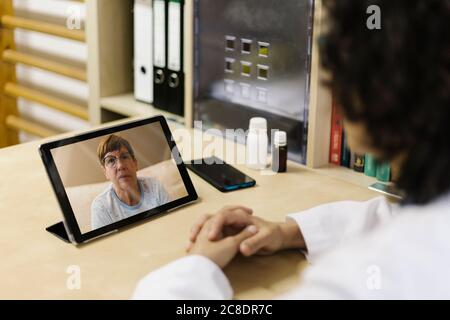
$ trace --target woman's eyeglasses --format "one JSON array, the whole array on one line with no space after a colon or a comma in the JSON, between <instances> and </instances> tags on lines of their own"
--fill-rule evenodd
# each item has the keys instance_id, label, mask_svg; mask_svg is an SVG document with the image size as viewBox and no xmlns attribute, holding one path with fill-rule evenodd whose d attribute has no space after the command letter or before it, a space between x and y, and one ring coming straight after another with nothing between
<instances>
[{"instance_id":1,"label":"woman's eyeglasses","mask_svg":"<svg viewBox=\"0 0 450 320\"><path fill-rule=\"evenodd\" d=\"M132 160L133 158L133 156L129 153L128 152L122 154L118 157L110 155L110 156L105 157L103 161L105 166L112 168L116 167L118 159L119 161L119 158L121 162L128 162Z\"/></svg>"}]
</instances>

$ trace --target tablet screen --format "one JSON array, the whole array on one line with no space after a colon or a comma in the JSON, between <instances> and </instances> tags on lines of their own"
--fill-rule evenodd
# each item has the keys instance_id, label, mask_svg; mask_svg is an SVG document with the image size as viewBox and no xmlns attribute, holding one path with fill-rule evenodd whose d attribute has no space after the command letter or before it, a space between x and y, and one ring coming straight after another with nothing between
<instances>
[{"instance_id":1,"label":"tablet screen","mask_svg":"<svg viewBox=\"0 0 450 320\"><path fill-rule=\"evenodd\" d=\"M187 197L189 192L186 186L160 121L156 121L143 125L109 133L49 149L51 153L52 159L81 234L85 234L133 217Z\"/></svg>"}]
</instances>

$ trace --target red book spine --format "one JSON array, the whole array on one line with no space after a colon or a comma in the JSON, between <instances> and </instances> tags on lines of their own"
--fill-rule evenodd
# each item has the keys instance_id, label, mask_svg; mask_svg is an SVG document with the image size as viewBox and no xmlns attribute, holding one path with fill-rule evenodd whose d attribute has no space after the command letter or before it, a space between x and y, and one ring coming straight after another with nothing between
<instances>
[{"instance_id":1,"label":"red book spine","mask_svg":"<svg viewBox=\"0 0 450 320\"><path fill-rule=\"evenodd\" d=\"M330 159L330 163L337 165L341 164L342 141L343 129L342 117L338 112L336 103L334 97L332 99L332 110L331 125L330 148L330 154L329 152Z\"/></svg>"}]
</instances>

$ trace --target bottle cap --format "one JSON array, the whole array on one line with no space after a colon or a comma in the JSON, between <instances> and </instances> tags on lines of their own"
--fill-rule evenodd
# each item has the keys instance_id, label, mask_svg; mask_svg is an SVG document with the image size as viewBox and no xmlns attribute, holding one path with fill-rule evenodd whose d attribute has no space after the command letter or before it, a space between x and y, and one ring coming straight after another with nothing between
<instances>
[{"instance_id":1,"label":"bottle cap","mask_svg":"<svg viewBox=\"0 0 450 320\"><path fill-rule=\"evenodd\" d=\"M282 146L287 144L287 135L285 131L276 131L274 135L274 145Z\"/></svg>"},{"instance_id":2,"label":"bottle cap","mask_svg":"<svg viewBox=\"0 0 450 320\"><path fill-rule=\"evenodd\" d=\"M267 121L265 118L259 117L254 117L250 119L250 123L249 128L251 130L267 130Z\"/></svg>"}]
</instances>

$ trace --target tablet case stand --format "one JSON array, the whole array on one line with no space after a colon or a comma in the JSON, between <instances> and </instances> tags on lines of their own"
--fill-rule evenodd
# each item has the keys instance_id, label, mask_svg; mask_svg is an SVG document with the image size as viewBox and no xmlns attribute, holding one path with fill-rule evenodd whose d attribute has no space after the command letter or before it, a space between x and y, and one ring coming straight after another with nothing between
<instances>
[{"instance_id":1,"label":"tablet case stand","mask_svg":"<svg viewBox=\"0 0 450 320\"><path fill-rule=\"evenodd\" d=\"M68 243L70 243L70 241L67 233L64 226L64 224L61 220L61 222L57 223L46 228L46 232L47 231L51 233L60 239Z\"/></svg>"}]
</instances>

